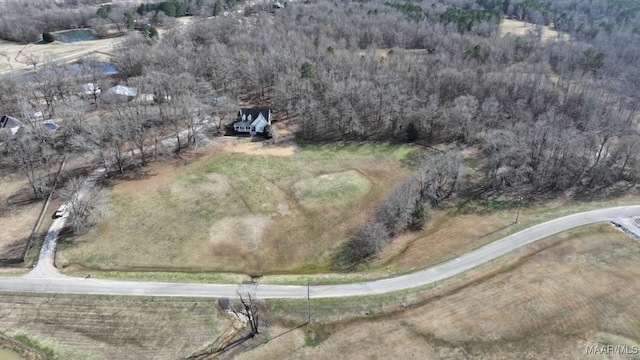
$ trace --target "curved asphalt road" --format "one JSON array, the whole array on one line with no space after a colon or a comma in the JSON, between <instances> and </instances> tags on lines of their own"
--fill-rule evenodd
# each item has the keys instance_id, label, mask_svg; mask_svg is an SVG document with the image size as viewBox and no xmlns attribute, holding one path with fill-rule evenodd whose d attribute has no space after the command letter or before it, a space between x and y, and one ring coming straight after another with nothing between
<instances>
[{"instance_id":1,"label":"curved asphalt road","mask_svg":"<svg viewBox=\"0 0 640 360\"><path fill-rule=\"evenodd\" d=\"M310 296L316 298L380 294L419 286L452 277L495 259L513 250L554 234L576 227L593 223L640 216L640 206L624 206L584 212L564 217L534 226L489 244L434 267L410 274L388 279L340 285L319 285L310 287ZM34 271L22 277L0 277L0 291L55 293L147 296L212 297L235 297L239 288L238 284L206 284L121 281L77 278L60 275L51 263L41 268L40 262ZM307 286L259 285L256 290L256 296L260 298L307 298ZM55 250L47 247L43 252Z\"/></svg>"}]
</instances>

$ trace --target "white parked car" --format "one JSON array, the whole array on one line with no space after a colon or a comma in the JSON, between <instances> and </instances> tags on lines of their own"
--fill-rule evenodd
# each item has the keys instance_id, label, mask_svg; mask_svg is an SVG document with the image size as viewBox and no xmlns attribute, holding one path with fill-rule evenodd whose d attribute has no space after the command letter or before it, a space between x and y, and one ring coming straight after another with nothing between
<instances>
[{"instance_id":1,"label":"white parked car","mask_svg":"<svg viewBox=\"0 0 640 360\"><path fill-rule=\"evenodd\" d=\"M54 214L52 217L54 219L66 216L68 213L68 211L69 209L67 204L62 204Z\"/></svg>"}]
</instances>

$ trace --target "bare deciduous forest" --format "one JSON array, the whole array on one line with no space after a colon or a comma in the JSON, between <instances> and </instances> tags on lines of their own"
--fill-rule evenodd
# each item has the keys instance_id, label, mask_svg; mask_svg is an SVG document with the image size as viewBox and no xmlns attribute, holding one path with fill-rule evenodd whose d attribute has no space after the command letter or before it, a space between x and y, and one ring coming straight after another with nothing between
<instances>
[{"instance_id":1,"label":"bare deciduous forest","mask_svg":"<svg viewBox=\"0 0 640 360\"><path fill-rule=\"evenodd\" d=\"M37 199L46 195L56 163L68 152L89 154L112 171L123 172L132 165L143 165L158 154L158 140L171 135L176 138L176 151L197 145L202 119L209 116L231 120L238 101L272 108L276 118L305 141L406 141L455 149L423 161L414 175L393 189L370 222L354 238L356 258L367 258L395 234L423 223L429 206L437 206L461 185L464 161L455 148L477 148L474 182L465 186L473 192L514 190L526 197L557 193L570 189L588 192L636 184L639 174L638 98L640 94L640 5L634 0L564 1L512 0L386 1L312 1L245 5L241 14L220 12L235 9L236 2L178 1L152 5L109 5L108 11L90 2L69 2L63 5L37 4L27 7L8 0L1 5L0 37L14 41L34 41L44 32L85 26L117 28L119 33L130 32L110 58L119 73L110 78L87 66L76 72L58 64L37 67L30 82L6 76L0 79L0 113L19 115L28 122L33 108L42 108L46 116L64 119L60 137L35 131L15 141L6 140L13 168L27 176ZM87 81L105 88L116 83L137 87L140 94L153 94L153 102L108 103L94 93L92 104L76 95ZM161 36L135 24L149 22L158 27L173 23L167 19L182 15L194 15L189 25L165 29ZM500 22L506 18L526 21L528 30L519 35L500 32ZM102 121L86 122L87 114L97 110ZM545 27L557 30L557 38L542 37ZM349 267L350 261L338 257L337 262ZM372 239L360 247L359 238ZM125 155L139 151L136 159Z\"/></svg>"}]
</instances>

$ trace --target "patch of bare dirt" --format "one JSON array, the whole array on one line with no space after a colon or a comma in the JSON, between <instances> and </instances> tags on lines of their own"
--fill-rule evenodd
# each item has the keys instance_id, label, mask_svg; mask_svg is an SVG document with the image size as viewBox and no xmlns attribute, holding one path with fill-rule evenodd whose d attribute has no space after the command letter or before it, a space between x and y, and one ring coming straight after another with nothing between
<instances>
[{"instance_id":1,"label":"patch of bare dirt","mask_svg":"<svg viewBox=\"0 0 640 360\"><path fill-rule=\"evenodd\" d=\"M118 195L135 196L145 196L157 192L160 188L171 185L175 180L176 173L180 168L181 161L177 160L171 160L166 162L149 164L142 172L136 173L132 179L116 180L117 186L113 186L113 192Z\"/></svg>"},{"instance_id":2,"label":"patch of bare dirt","mask_svg":"<svg viewBox=\"0 0 640 360\"><path fill-rule=\"evenodd\" d=\"M264 141L254 141L250 138L244 137L223 137L218 139L217 144L227 151L232 152L264 156L292 156L298 147L294 144L289 142L277 144L268 143Z\"/></svg>"}]
</instances>

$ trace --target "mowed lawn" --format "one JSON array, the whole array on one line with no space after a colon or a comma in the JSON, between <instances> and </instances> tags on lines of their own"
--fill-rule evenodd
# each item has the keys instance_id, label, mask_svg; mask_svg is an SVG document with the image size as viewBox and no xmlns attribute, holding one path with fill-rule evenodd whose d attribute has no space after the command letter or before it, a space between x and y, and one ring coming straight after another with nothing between
<instances>
[{"instance_id":1,"label":"mowed lawn","mask_svg":"<svg viewBox=\"0 0 640 360\"><path fill-rule=\"evenodd\" d=\"M87 234L62 240L56 261L59 267L130 270L205 271L236 272L251 274L297 271L323 271L333 250L360 226L392 184L411 172L404 164L421 149L417 147L366 143L365 144L297 145L291 156L277 156L237 153L215 148L186 160L153 165L137 180L117 181L109 191L107 215L95 229Z\"/></svg>"}]
</instances>

